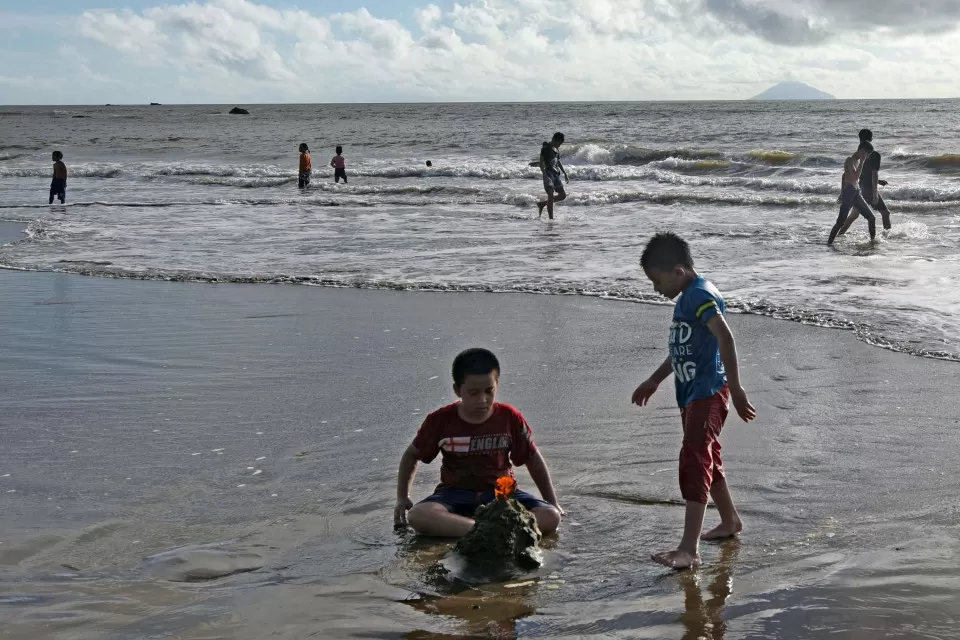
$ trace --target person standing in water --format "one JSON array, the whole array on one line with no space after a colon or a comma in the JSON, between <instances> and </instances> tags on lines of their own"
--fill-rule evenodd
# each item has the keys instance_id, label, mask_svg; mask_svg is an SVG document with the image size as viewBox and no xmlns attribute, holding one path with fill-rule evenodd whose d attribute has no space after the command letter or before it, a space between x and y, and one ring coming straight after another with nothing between
<instances>
[{"instance_id":1,"label":"person standing in water","mask_svg":"<svg viewBox=\"0 0 960 640\"><path fill-rule=\"evenodd\" d=\"M700 566L699 541L737 537L742 532L743 525L729 488L721 454L720 437L731 401L742 421L749 422L756 418L756 411L741 383L739 362L735 339L725 319L725 303L719 290L696 271L689 245L674 233L659 233L649 241L641 256L641 266L658 294L676 300L668 342L668 354L659 367L632 393L632 402L641 407L646 406L661 384L672 375L682 423L682 443L679 459L679 484L686 508L682 539L675 550L654 554L652 560L675 570ZM720 520L719 526L701 533L709 498L713 498Z\"/></svg>"},{"instance_id":2,"label":"person standing in water","mask_svg":"<svg viewBox=\"0 0 960 640\"><path fill-rule=\"evenodd\" d=\"M57 198L61 204L65 204L65 193L67 177L67 169L63 161L63 154L58 150L52 152L52 159L54 163L52 180L50 188L49 199L49 204L53 204L54 199Z\"/></svg>"},{"instance_id":3,"label":"person standing in water","mask_svg":"<svg viewBox=\"0 0 960 640\"><path fill-rule=\"evenodd\" d=\"M832 245L839 232L846 222L851 208L856 208L867 221L871 240L876 237L876 223L874 214L864 199L860 189L859 183L867 158L874 151L871 143L865 141L860 143L856 152L845 161L842 182L842 190L839 215L836 223L831 231L827 245Z\"/></svg>"},{"instance_id":4,"label":"person standing in water","mask_svg":"<svg viewBox=\"0 0 960 640\"><path fill-rule=\"evenodd\" d=\"M881 214L884 229L889 230L892 226L890 220L890 212L879 193L878 187L888 185L887 181L879 179L879 171L881 163L881 155L874 150L867 158L860 179L860 188L865 200L876 210ZM843 236L853 223L860 216L859 212L855 209L849 215L845 224L837 234ZM873 134L870 129L862 129L859 133L860 142L867 142L872 144Z\"/></svg>"},{"instance_id":5,"label":"person standing in water","mask_svg":"<svg viewBox=\"0 0 960 640\"><path fill-rule=\"evenodd\" d=\"M335 182L339 183L340 179L343 179L344 184L347 184L347 175L345 171L345 160L342 154L343 149L342 146L337 146L335 150L336 154L331 160L330 165L335 170L334 174Z\"/></svg>"},{"instance_id":6,"label":"person standing in water","mask_svg":"<svg viewBox=\"0 0 960 640\"><path fill-rule=\"evenodd\" d=\"M542 172L544 188L547 195L547 199L538 203L538 218L542 217L544 207L546 207L549 219L554 219L554 203L562 201L567 197L560 177L561 171L564 179L568 184L569 180L560 160L559 148L564 142L564 133L556 132L550 142L543 142L538 163L531 164L538 164Z\"/></svg>"},{"instance_id":7,"label":"person standing in water","mask_svg":"<svg viewBox=\"0 0 960 640\"><path fill-rule=\"evenodd\" d=\"M299 147L300 154L299 163L298 186L301 190L309 186L312 168L311 158L307 143L301 143Z\"/></svg>"}]
</instances>

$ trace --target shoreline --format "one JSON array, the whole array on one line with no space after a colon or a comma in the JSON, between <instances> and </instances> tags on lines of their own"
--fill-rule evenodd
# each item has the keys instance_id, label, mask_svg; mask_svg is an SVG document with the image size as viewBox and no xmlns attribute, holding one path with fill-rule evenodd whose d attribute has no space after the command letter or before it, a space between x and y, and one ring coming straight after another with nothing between
<instances>
[{"instance_id":1,"label":"shoreline","mask_svg":"<svg viewBox=\"0 0 960 640\"><path fill-rule=\"evenodd\" d=\"M960 590L940 583L954 574L955 522L942 500L960 490L951 454L960 444L951 391L957 365L874 349L847 333L739 314L730 319L741 352L743 379L761 418L746 426L731 416L723 435L724 458L747 529L740 544L704 546L703 586L646 562L646 555L675 543L684 513L675 506L679 419L671 390L664 387L643 411L629 405L630 391L663 356L670 315L666 305L612 305L584 296L452 295L307 287L193 287L171 282L106 281L69 274L0 271L0 321L10 344L0 354L0 381L9 391L0 408L2 530L0 596L11 600L11 638L141 637L162 630L182 638L339 637L400 636L411 632L535 637L600 634L673 639L724 625L731 637L769 637L787 625L817 639L855 628L913 629L935 635L953 623L948 603ZM547 547L548 565L524 588L459 584L437 577L434 566L448 546L395 533L390 523L397 459L426 413L452 400L448 371L453 354L470 345L489 346L504 364L500 399L522 409L548 462L568 518ZM263 568L205 583L173 583L154 571L158 553L183 561L185 568L206 568L203 547L213 545L230 563L261 562ZM436 462L418 472L414 499L425 497L437 480ZM810 603L827 598L836 604L835 613L810 612ZM902 605L894 615L885 608L894 591ZM520 486L532 489L528 474L520 469Z\"/></svg>"},{"instance_id":2,"label":"shoreline","mask_svg":"<svg viewBox=\"0 0 960 640\"><path fill-rule=\"evenodd\" d=\"M40 269L0 264L0 270L20 272L69 274L93 278L223 285L255 284L260 285L300 285L308 287L378 291L399 291L415 293L454 293L521 294L543 296L576 296L614 302L656 306L673 306L671 302L651 293L649 298L639 298L634 295L574 288L549 290L534 288L479 286L449 286L437 283L419 285L372 281L359 283L344 282L316 276L237 277L201 276L191 273L139 274L135 272L109 269L110 264L80 261L58 270ZM895 343L873 336L863 325L846 320L836 321L824 318L820 313L793 311L794 317L785 317L785 313L777 308L751 307L729 303L728 312L737 315L748 315L805 326L852 332L858 341L871 347L924 359L952 362L960 362L960 353L937 351ZM0 220L0 245L24 239L28 223Z\"/></svg>"}]
</instances>

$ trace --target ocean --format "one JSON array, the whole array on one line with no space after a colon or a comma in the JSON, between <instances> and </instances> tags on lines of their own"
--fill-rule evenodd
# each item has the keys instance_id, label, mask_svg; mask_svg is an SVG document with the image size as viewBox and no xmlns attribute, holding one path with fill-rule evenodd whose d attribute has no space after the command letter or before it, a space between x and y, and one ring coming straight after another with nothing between
<instances>
[{"instance_id":1,"label":"ocean","mask_svg":"<svg viewBox=\"0 0 960 640\"><path fill-rule=\"evenodd\" d=\"M852 330L865 342L920 355L952 359L960 358L960 296L953 284L960 273L960 133L952 125L960 101L915 101L329 105L252 105L248 116L226 114L230 106L0 107L0 219L29 222L29 240L0 249L0 265L18 269L68 271L107 276L208 281L271 282L406 289L504 291L591 295L641 302L662 302L643 277L637 262L645 240L656 231L673 230L691 242L698 267L722 289L731 309ZM830 250L824 243L836 216L842 161L855 150L862 127L873 129L894 228L871 244L862 220ZM570 178L567 200L558 206L556 221L538 220L535 203L543 194L538 168L528 166L554 130L566 133L561 155ZM52 149L62 149L70 174L66 207L46 205ZM297 191L298 143L311 145L314 171L310 190ZM335 145L344 145L350 184L334 185L329 162Z\"/></svg>"}]
</instances>

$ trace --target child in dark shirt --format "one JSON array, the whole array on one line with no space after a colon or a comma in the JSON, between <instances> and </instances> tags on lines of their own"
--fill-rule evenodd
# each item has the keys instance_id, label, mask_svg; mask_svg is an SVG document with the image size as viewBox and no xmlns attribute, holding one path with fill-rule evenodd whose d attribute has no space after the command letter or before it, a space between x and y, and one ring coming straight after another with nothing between
<instances>
[{"instance_id":1,"label":"child in dark shirt","mask_svg":"<svg viewBox=\"0 0 960 640\"><path fill-rule=\"evenodd\" d=\"M49 204L53 204L55 198L59 199L61 204L65 204L65 193L67 177L67 169L63 161L63 154L59 150L52 152L52 159L54 163L53 174L49 196Z\"/></svg>"}]
</instances>

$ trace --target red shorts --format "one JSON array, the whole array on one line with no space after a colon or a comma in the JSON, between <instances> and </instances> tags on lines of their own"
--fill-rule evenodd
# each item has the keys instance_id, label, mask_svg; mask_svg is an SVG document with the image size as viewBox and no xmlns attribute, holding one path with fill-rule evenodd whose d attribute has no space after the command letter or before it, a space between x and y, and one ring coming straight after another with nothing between
<instances>
[{"instance_id":1,"label":"red shorts","mask_svg":"<svg viewBox=\"0 0 960 640\"><path fill-rule=\"evenodd\" d=\"M725 387L712 397L695 400L681 410L684 435L679 460L679 480L682 497L686 500L706 504L714 478L725 478L720 452L719 437L728 413L728 406L730 398L729 389Z\"/></svg>"}]
</instances>

